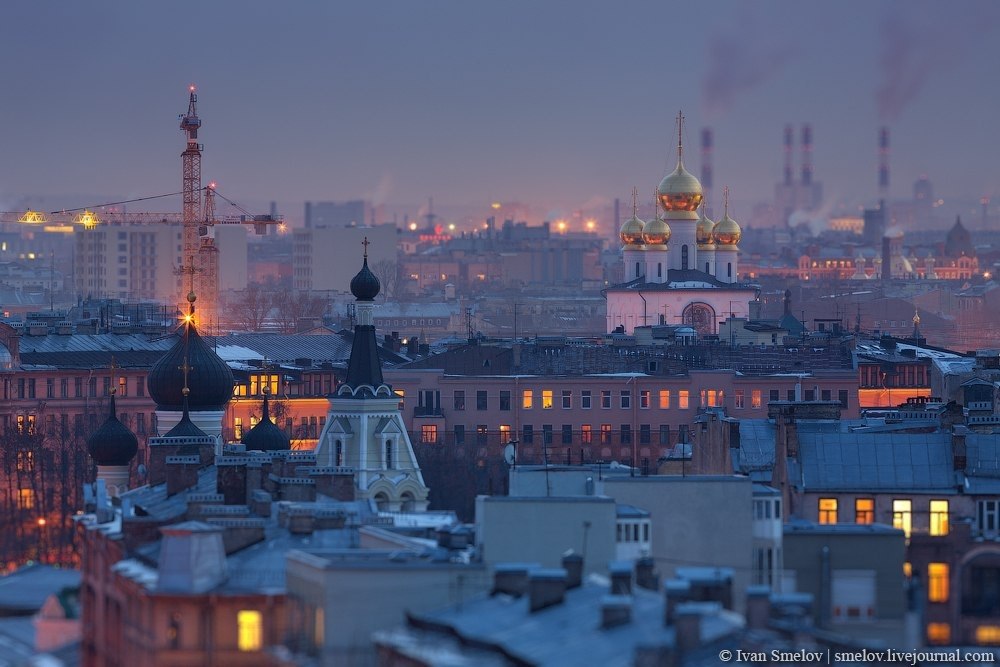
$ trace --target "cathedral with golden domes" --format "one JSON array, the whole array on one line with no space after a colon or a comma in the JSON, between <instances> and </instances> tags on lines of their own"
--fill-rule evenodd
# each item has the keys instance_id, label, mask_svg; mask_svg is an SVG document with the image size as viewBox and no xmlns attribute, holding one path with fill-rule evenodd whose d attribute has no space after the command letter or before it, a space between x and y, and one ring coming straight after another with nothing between
<instances>
[{"instance_id":1,"label":"cathedral with golden domes","mask_svg":"<svg viewBox=\"0 0 1000 667\"><path fill-rule=\"evenodd\" d=\"M683 165L682 117L678 115L678 158L675 170L663 178L656 190L656 211L652 219L645 221L639 219L633 190L633 215L620 227L619 236L623 246L624 283L606 289L608 332L634 333L635 327L651 325L688 325L702 335L716 334L720 323L730 316L747 318L759 288L755 285L738 283L738 245L742 233L739 225L728 213L728 188L724 198L724 216L716 223L704 213L702 185L687 169Z\"/></svg>"}]
</instances>

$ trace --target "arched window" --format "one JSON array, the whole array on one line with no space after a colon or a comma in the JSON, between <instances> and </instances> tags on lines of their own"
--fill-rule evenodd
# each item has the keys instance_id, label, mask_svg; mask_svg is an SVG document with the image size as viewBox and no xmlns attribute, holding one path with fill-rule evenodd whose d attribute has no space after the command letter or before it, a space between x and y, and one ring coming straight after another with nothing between
<instances>
[{"instance_id":1,"label":"arched window","mask_svg":"<svg viewBox=\"0 0 1000 667\"><path fill-rule=\"evenodd\" d=\"M727 264L727 277L732 278L732 264L731 262Z\"/></svg>"},{"instance_id":2,"label":"arched window","mask_svg":"<svg viewBox=\"0 0 1000 667\"><path fill-rule=\"evenodd\" d=\"M391 469L394 467L393 454L393 444L392 440L386 440L385 445L385 465L386 469Z\"/></svg>"},{"instance_id":3,"label":"arched window","mask_svg":"<svg viewBox=\"0 0 1000 667\"><path fill-rule=\"evenodd\" d=\"M334 462L336 466L343 466L343 442L339 439L335 441L335 451Z\"/></svg>"},{"instance_id":4,"label":"arched window","mask_svg":"<svg viewBox=\"0 0 1000 667\"><path fill-rule=\"evenodd\" d=\"M409 492L404 492L401 496L401 511L406 512L411 512L415 510L415 500L413 495Z\"/></svg>"},{"instance_id":5,"label":"arched window","mask_svg":"<svg viewBox=\"0 0 1000 667\"><path fill-rule=\"evenodd\" d=\"M711 263L707 262L705 264L705 272L707 273L711 273L710 270L710 264Z\"/></svg>"},{"instance_id":6,"label":"arched window","mask_svg":"<svg viewBox=\"0 0 1000 667\"><path fill-rule=\"evenodd\" d=\"M375 495L375 500L378 511L387 511L389 507L389 502L388 498L386 494L382 492Z\"/></svg>"},{"instance_id":7,"label":"arched window","mask_svg":"<svg viewBox=\"0 0 1000 667\"><path fill-rule=\"evenodd\" d=\"M635 266L635 277L638 278L640 277L640 263L636 261Z\"/></svg>"},{"instance_id":8,"label":"arched window","mask_svg":"<svg viewBox=\"0 0 1000 667\"><path fill-rule=\"evenodd\" d=\"M657 262L657 276L658 278L662 278L662 263Z\"/></svg>"},{"instance_id":9,"label":"arched window","mask_svg":"<svg viewBox=\"0 0 1000 667\"><path fill-rule=\"evenodd\" d=\"M686 271L689 267L689 254L688 245L684 244L681 248L681 268Z\"/></svg>"}]
</instances>

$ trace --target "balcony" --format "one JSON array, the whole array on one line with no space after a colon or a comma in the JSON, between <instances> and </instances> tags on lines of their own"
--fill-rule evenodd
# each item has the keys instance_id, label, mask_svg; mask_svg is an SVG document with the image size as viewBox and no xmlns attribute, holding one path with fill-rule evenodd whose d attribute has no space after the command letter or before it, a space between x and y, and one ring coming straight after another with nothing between
<instances>
[{"instance_id":1,"label":"balcony","mask_svg":"<svg viewBox=\"0 0 1000 667\"><path fill-rule=\"evenodd\" d=\"M440 407L420 406L415 406L413 409L413 417L444 417L443 413Z\"/></svg>"}]
</instances>

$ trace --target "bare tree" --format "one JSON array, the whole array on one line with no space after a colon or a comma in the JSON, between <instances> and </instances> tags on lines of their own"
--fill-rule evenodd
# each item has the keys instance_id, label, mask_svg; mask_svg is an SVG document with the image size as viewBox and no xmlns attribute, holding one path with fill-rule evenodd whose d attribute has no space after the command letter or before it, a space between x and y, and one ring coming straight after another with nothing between
<instances>
[{"instance_id":1,"label":"bare tree","mask_svg":"<svg viewBox=\"0 0 1000 667\"><path fill-rule=\"evenodd\" d=\"M327 300L304 291L294 291L286 288L275 293L274 303L283 333L296 333L300 320L306 318L321 318L327 306Z\"/></svg>"},{"instance_id":2,"label":"bare tree","mask_svg":"<svg viewBox=\"0 0 1000 667\"><path fill-rule=\"evenodd\" d=\"M261 331L268 315L272 309L274 301L274 292L259 283L250 283L231 304L231 321L243 331L253 332Z\"/></svg>"},{"instance_id":3,"label":"bare tree","mask_svg":"<svg viewBox=\"0 0 1000 667\"><path fill-rule=\"evenodd\" d=\"M399 267L396 261L386 259L382 259L375 263L372 267L373 272L379 280L381 286L380 293L384 302L390 298L396 296L400 283Z\"/></svg>"}]
</instances>

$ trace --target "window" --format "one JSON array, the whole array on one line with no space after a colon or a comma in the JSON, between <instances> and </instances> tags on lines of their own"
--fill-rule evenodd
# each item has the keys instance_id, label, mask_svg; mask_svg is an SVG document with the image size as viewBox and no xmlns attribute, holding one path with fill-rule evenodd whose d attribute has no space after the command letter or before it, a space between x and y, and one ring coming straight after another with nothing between
<instances>
[{"instance_id":1,"label":"window","mask_svg":"<svg viewBox=\"0 0 1000 667\"><path fill-rule=\"evenodd\" d=\"M707 403L706 402L706 390L702 389L699 393L699 408L705 408Z\"/></svg>"},{"instance_id":2,"label":"window","mask_svg":"<svg viewBox=\"0 0 1000 667\"><path fill-rule=\"evenodd\" d=\"M457 390L454 392L453 403L453 407L455 411L461 411L465 410L465 390Z\"/></svg>"},{"instance_id":3,"label":"window","mask_svg":"<svg viewBox=\"0 0 1000 667\"><path fill-rule=\"evenodd\" d=\"M394 466L394 461L393 440L385 440L384 452L385 468L388 469L392 469Z\"/></svg>"},{"instance_id":4,"label":"window","mask_svg":"<svg viewBox=\"0 0 1000 667\"><path fill-rule=\"evenodd\" d=\"M18 490L18 504L17 502L18 509L25 510L29 510L35 508L35 497L34 490L30 488L23 488Z\"/></svg>"},{"instance_id":5,"label":"window","mask_svg":"<svg viewBox=\"0 0 1000 667\"><path fill-rule=\"evenodd\" d=\"M533 390L523 390L522 397L523 395L522 406L525 409L531 409L533 404Z\"/></svg>"},{"instance_id":6,"label":"window","mask_svg":"<svg viewBox=\"0 0 1000 667\"><path fill-rule=\"evenodd\" d=\"M423 443L432 444L437 444L438 440L437 425L429 424L431 425L426 424L421 426L421 439Z\"/></svg>"},{"instance_id":7,"label":"window","mask_svg":"<svg viewBox=\"0 0 1000 667\"><path fill-rule=\"evenodd\" d=\"M723 403L723 393L720 389L719 391L713 390L708 390L708 407L722 407Z\"/></svg>"},{"instance_id":8,"label":"window","mask_svg":"<svg viewBox=\"0 0 1000 667\"><path fill-rule=\"evenodd\" d=\"M592 444L592 429L590 424L585 424L581 426L581 442L584 444Z\"/></svg>"},{"instance_id":9,"label":"window","mask_svg":"<svg viewBox=\"0 0 1000 667\"><path fill-rule=\"evenodd\" d=\"M977 506L977 528L980 535L991 537L996 536L1000 527L1000 501L996 500L979 500Z\"/></svg>"},{"instance_id":10,"label":"window","mask_svg":"<svg viewBox=\"0 0 1000 667\"><path fill-rule=\"evenodd\" d=\"M744 389L736 389L734 396L734 405L735 409L744 409Z\"/></svg>"},{"instance_id":11,"label":"window","mask_svg":"<svg viewBox=\"0 0 1000 667\"><path fill-rule=\"evenodd\" d=\"M848 390L838 390L838 399L840 403L843 408L848 408Z\"/></svg>"},{"instance_id":12,"label":"window","mask_svg":"<svg viewBox=\"0 0 1000 667\"><path fill-rule=\"evenodd\" d=\"M54 378L46 378L46 398L55 398L55 389Z\"/></svg>"},{"instance_id":13,"label":"window","mask_svg":"<svg viewBox=\"0 0 1000 667\"><path fill-rule=\"evenodd\" d=\"M562 409L572 409L572 390L562 390Z\"/></svg>"},{"instance_id":14,"label":"window","mask_svg":"<svg viewBox=\"0 0 1000 667\"><path fill-rule=\"evenodd\" d=\"M235 440L241 440L243 436L243 422L242 417L234 417L233 425L234 435Z\"/></svg>"},{"instance_id":15,"label":"window","mask_svg":"<svg viewBox=\"0 0 1000 667\"><path fill-rule=\"evenodd\" d=\"M128 395L127 390L127 378L124 377L120 377L118 383L118 388L117 392L120 397L124 397Z\"/></svg>"},{"instance_id":16,"label":"window","mask_svg":"<svg viewBox=\"0 0 1000 667\"><path fill-rule=\"evenodd\" d=\"M659 390L659 409L670 409L670 390Z\"/></svg>"},{"instance_id":17,"label":"window","mask_svg":"<svg viewBox=\"0 0 1000 667\"><path fill-rule=\"evenodd\" d=\"M680 409L689 409L689 390L680 390L678 393L678 405Z\"/></svg>"},{"instance_id":18,"label":"window","mask_svg":"<svg viewBox=\"0 0 1000 667\"><path fill-rule=\"evenodd\" d=\"M834 498L820 498L818 502L818 507L819 511L818 520L819 524L836 524L838 519L837 513L838 507L838 501Z\"/></svg>"},{"instance_id":19,"label":"window","mask_svg":"<svg viewBox=\"0 0 1000 667\"><path fill-rule=\"evenodd\" d=\"M602 390L601 395L601 407L604 409L611 409L611 390Z\"/></svg>"},{"instance_id":20,"label":"window","mask_svg":"<svg viewBox=\"0 0 1000 667\"><path fill-rule=\"evenodd\" d=\"M601 444L607 444L611 441L612 425L610 424L601 424Z\"/></svg>"},{"instance_id":21,"label":"window","mask_svg":"<svg viewBox=\"0 0 1000 667\"><path fill-rule=\"evenodd\" d=\"M522 442L526 444L533 444L533 429L532 425L524 425L522 428Z\"/></svg>"},{"instance_id":22,"label":"window","mask_svg":"<svg viewBox=\"0 0 1000 667\"><path fill-rule=\"evenodd\" d=\"M335 466L342 466L344 463L344 449L343 442L339 439L335 441Z\"/></svg>"},{"instance_id":23,"label":"window","mask_svg":"<svg viewBox=\"0 0 1000 667\"><path fill-rule=\"evenodd\" d=\"M591 390L581 390L581 409L591 409Z\"/></svg>"},{"instance_id":24,"label":"window","mask_svg":"<svg viewBox=\"0 0 1000 667\"><path fill-rule=\"evenodd\" d=\"M512 434L511 426L503 424L499 426L500 440L501 444L505 444L511 441L511 432Z\"/></svg>"},{"instance_id":25,"label":"window","mask_svg":"<svg viewBox=\"0 0 1000 667\"><path fill-rule=\"evenodd\" d=\"M786 392L786 400L790 402L792 402L796 400L795 394L795 390L793 389L787 389Z\"/></svg>"},{"instance_id":26,"label":"window","mask_svg":"<svg viewBox=\"0 0 1000 667\"><path fill-rule=\"evenodd\" d=\"M641 424L639 430L639 440L640 444L650 444L651 440L651 428L649 424Z\"/></svg>"},{"instance_id":27,"label":"window","mask_svg":"<svg viewBox=\"0 0 1000 667\"><path fill-rule=\"evenodd\" d=\"M669 425L665 424L661 424L659 427L659 445L669 445L670 435L670 430Z\"/></svg>"},{"instance_id":28,"label":"window","mask_svg":"<svg viewBox=\"0 0 1000 667\"><path fill-rule=\"evenodd\" d=\"M930 535L935 536L946 536L949 532L949 504L947 500L930 500Z\"/></svg>"},{"instance_id":29,"label":"window","mask_svg":"<svg viewBox=\"0 0 1000 667\"><path fill-rule=\"evenodd\" d=\"M68 378L62 378L60 382L60 398L68 398L69 394L68 387Z\"/></svg>"},{"instance_id":30,"label":"window","mask_svg":"<svg viewBox=\"0 0 1000 667\"><path fill-rule=\"evenodd\" d=\"M826 389L822 389L821 392L821 400L824 401L830 401L832 396L831 391L832 390Z\"/></svg>"},{"instance_id":31,"label":"window","mask_svg":"<svg viewBox=\"0 0 1000 667\"><path fill-rule=\"evenodd\" d=\"M780 395L779 390L775 389L771 389L769 392L769 401L774 402L780 400Z\"/></svg>"},{"instance_id":32,"label":"window","mask_svg":"<svg viewBox=\"0 0 1000 667\"><path fill-rule=\"evenodd\" d=\"M238 627L238 647L240 651L257 651L261 649L262 645L262 617L261 612L253 610L240 610L237 617Z\"/></svg>"},{"instance_id":33,"label":"window","mask_svg":"<svg viewBox=\"0 0 1000 667\"><path fill-rule=\"evenodd\" d=\"M683 244L681 250L681 269L686 270L690 267L688 266L689 260L689 255L688 244Z\"/></svg>"},{"instance_id":34,"label":"window","mask_svg":"<svg viewBox=\"0 0 1000 667\"><path fill-rule=\"evenodd\" d=\"M145 397L145 377L140 376L136 378L136 396L141 397ZM326 393L330 393L329 391Z\"/></svg>"},{"instance_id":35,"label":"window","mask_svg":"<svg viewBox=\"0 0 1000 667\"><path fill-rule=\"evenodd\" d=\"M145 413L140 412L136 414L136 429L138 434L146 434L146 426Z\"/></svg>"},{"instance_id":36,"label":"window","mask_svg":"<svg viewBox=\"0 0 1000 667\"><path fill-rule=\"evenodd\" d=\"M907 539L910 537L912 525L912 501L907 499L897 499L893 501L893 526L894 528L903 530Z\"/></svg>"},{"instance_id":37,"label":"window","mask_svg":"<svg viewBox=\"0 0 1000 667\"><path fill-rule=\"evenodd\" d=\"M996 625L983 625L976 628L975 637L976 643L980 645L1000 645L1000 626Z\"/></svg>"},{"instance_id":38,"label":"window","mask_svg":"<svg viewBox=\"0 0 1000 667\"><path fill-rule=\"evenodd\" d=\"M860 524L870 524L874 523L874 499L868 498L860 498L855 500L855 523Z\"/></svg>"},{"instance_id":39,"label":"window","mask_svg":"<svg viewBox=\"0 0 1000 667\"><path fill-rule=\"evenodd\" d=\"M809 401L816 401L815 394L815 389L806 389L804 393L804 400Z\"/></svg>"},{"instance_id":40,"label":"window","mask_svg":"<svg viewBox=\"0 0 1000 667\"><path fill-rule=\"evenodd\" d=\"M553 390L542 390L542 409L552 409L553 405Z\"/></svg>"},{"instance_id":41,"label":"window","mask_svg":"<svg viewBox=\"0 0 1000 667\"><path fill-rule=\"evenodd\" d=\"M483 424L479 424L476 428L476 436L477 444L483 445L486 444L488 436L488 429L487 425Z\"/></svg>"},{"instance_id":42,"label":"window","mask_svg":"<svg viewBox=\"0 0 1000 667\"><path fill-rule=\"evenodd\" d=\"M500 411L511 411L511 392L508 390L500 390L500 396L499 407Z\"/></svg>"},{"instance_id":43,"label":"window","mask_svg":"<svg viewBox=\"0 0 1000 667\"><path fill-rule=\"evenodd\" d=\"M484 411L488 409L488 392L485 390L477 390L476 399L477 411Z\"/></svg>"},{"instance_id":44,"label":"window","mask_svg":"<svg viewBox=\"0 0 1000 667\"><path fill-rule=\"evenodd\" d=\"M552 444L553 440L553 428L551 424L546 424L542 426L543 444L546 445Z\"/></svg>"},{"instance_id":45,"label":"window","mask_svg":"<svg viewBox=\"0 0 1000 667\"><path fill-rule=\"evenodd\" d=\"M620 440L621 444L630 444L632 441L631 425L627 424L622 424L620 427Z\"/></svg>"},{"instance_id":46,"label":"window","mask_svg":"<svg viewBox=\"0 0 1000 667\"><path fill-rule=\"evenodd\" d=\"M562 444L572 444L573 438L572 426L563 424L561 430L561 438Z\"/></svg>"},{"instance_id":47,"label":"window","mask_svg":"<svg viewBox=\"0 0 1000 667\"><path fill-rule=\"evenodd\" d=\"M650 406L651 392L648 390L641 390L639 393L639 405L640 409L648 409Z\"/></svg>"},{"instance_id":48,"label":"window","mask_svg":"<svg viewBox=\"0 0 1000 667\"><path fill-rule=\"evenodd\" d=\"M631 406L631 390L620 390L620 407L623 409L629 409Z\"/></svg>"},{"instance_id":49,"label":"window","mask_svg":"<svg viewBox=\"0 0 1000 667\"><path fill-rule=\"evenodd\" d=\"M464 444L465 438L465 429L464 425L455 425L453 430L454 434L454 438L455 444Z\"/></svg>"},{"instance_id":50,"label":"window","mask_svg":"<svg viewBox=\"0 0 1000 667\"><path fill-rule=\"evenodd\" d=\"M949 598L949 565L946 563L928 563L928 570L927 580L928 602L947 602Z\"/></svg>"}]
</instances>

